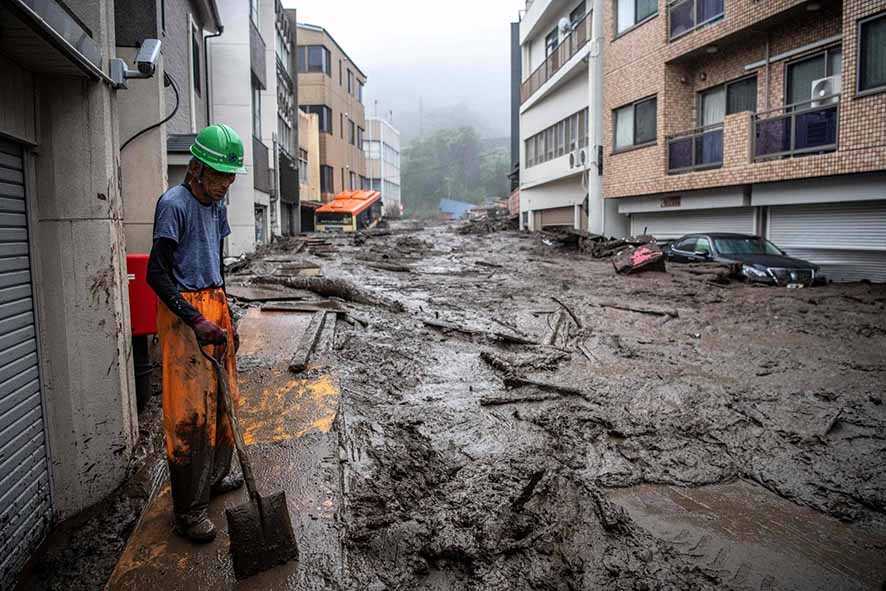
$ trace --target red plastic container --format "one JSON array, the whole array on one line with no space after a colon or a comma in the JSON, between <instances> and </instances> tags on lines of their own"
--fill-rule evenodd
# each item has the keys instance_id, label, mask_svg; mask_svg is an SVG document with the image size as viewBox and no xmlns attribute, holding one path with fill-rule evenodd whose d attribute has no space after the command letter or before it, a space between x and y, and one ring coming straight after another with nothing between
<instances>
[{"instance_id":1,"label":"red plastic container","mask_svg":"<svg viewBox=\"0 0 886 591\"><path fill-rule=\"evenodd\" d=\"M156 294L147 282L148 254L129 254L127 258L127 267L129 290L132 336L139 336L156 334L156 319L158 302Z\"/></svg>"}]
</instances>

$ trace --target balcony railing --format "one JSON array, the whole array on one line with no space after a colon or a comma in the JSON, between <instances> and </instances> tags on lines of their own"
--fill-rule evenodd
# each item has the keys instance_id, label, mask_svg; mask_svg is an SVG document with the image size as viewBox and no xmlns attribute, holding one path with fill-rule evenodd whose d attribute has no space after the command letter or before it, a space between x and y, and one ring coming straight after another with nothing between
<instances>
[{"instance_id":1,"label":"balcony railing","mask_svg":"<svg viewBox=\"0 0 886 591\"><path fill-rule=\"evenodd\" d=\"M668 174L676 174L722 167L723 161L723 124L719 123L679 133L669 137L667 141L668 151Z\"/></svg>"},{"instance_id":2,"label":"balcony railing","mask_svg":"<svg viewBox=\"0 0 886 591\"><path fill-rule=\"evenodd\" d=\"M723 17L725 0L673 0L668 5L668 22L669 40L674 40L696 29L711 23Z\"/></svg>"},{"instance_id":3,"label":"balcony railing","mask_svg":"<svg viewBox=\"0 0 886 591\"><path fill-rule=\"evenodd\" d=\"M559 44L536 70L521 84L521 103L525 102L581 49L587 44L590 36L591 19L592 13L589 13L575 24L571 33L566 37Z\"/></svg>"},{"instance_id":4,"label":"balcony railing","mask_svg":"<svg viewBox=\"0 0 886 591\"><path fill-rule=\"evenodd\" d=\"M796 156L833 151L837 149L837 145L839 94L836 94L786 106L778 109L756 114L753 119L753 124L751 132L753 157L756 161L776 158Z\"/></svg>"}]
</instances>

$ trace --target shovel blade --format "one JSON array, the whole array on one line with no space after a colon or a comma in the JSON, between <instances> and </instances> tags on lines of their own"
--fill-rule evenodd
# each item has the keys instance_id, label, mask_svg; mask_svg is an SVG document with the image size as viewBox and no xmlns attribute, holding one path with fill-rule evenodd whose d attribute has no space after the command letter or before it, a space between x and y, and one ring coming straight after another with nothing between
<instances>
[{"instance_id":1,"label":"shovel blade","mask_svg":"<svg viewBox=\"0 0 886 591\"><path fill-rule=\"evenodd\" d=\"M259 496L258 502L251 499L247 503L225 510L230 538L230 550L235 574L238 579L243 579L285 563L298 557L298 550L284 491L267 496ZM261 503L261 509L257 503Z\"/></svg>"}]
</instances>

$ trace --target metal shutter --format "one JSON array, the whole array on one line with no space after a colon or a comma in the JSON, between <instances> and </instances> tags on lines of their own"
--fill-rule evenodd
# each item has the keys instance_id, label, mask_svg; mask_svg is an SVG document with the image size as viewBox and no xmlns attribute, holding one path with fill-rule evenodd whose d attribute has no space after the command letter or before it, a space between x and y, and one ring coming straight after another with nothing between
<instances>
[{"instance_id":1,"label":"metal shutter","mask_svg":"<svg viewBox=\"0 0 886 591\"><path fill-rule=\"evenodd\" d=\"M755 234L755 217L753 208L721 208L717 209L687 210L668 212L660 212L631 214L631 233L636 236L646 233L651 235L660 240L673 240L690 233L731 232L751 234Z\"/></svg>"},{"instance_id":2,"label":"metal shutter","mask_svg":"<svg viewBox=\"0 0 886 591\"><path fill-rule=\"evenodd\" d=\"M33 307L22 151L17 144L0 139L0 589L11 586L21 567L44 537L50 524L51 511L48 463L38 365L36 332Z\"/></svg>"},{"instance_id":3,"label":"metal shutter","mask_svg":"<svg viewBox=\"0 0 886 591\"><path fill-rule=\"evenodd\" d=\"M855 281L863 279L879 282L886 282L886 200L804 205L774 206L769 208L768 238L791 255L808 260L820 265L824 274L830 279L836 281Z\"/></svg>"},{"instance_id":4,"label":"metal shutter","mask_svg":"<svg viewBox=\"0 0 886 591\"><path fill-rule=\"evenodd\" d=\"M574 219L575 215L573 206L566 206L568 207L553 208L541 210L541 227L556 226L574 226Z\"/></svg>"}]
</instances>

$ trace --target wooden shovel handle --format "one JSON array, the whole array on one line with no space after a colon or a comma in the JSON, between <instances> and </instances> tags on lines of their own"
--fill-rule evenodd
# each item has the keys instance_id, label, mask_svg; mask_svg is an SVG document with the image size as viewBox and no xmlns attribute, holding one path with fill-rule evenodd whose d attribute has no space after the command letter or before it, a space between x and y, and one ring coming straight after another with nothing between
<instances>
[{"instance_id":1,"label":"wooden shovel handle","mask_svg":"<svg viewBox=\"0 0 886 591\"><path fill-rule=\"evenodd\" d=\"M233 402L231 398L226 373L219 361L200 347L201 354L213 365L217 378L218 388L221 393L221 401L230 422L234 436L235 444L245 483L250 497L255 499L259 497L251 464L245 449L245 445L240 424L235 411ZM222 345L222 356L226 348L226 343Z\"/></svg>"}]
</instances>

